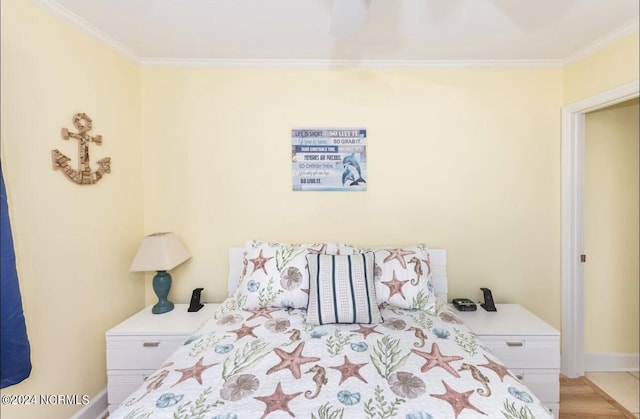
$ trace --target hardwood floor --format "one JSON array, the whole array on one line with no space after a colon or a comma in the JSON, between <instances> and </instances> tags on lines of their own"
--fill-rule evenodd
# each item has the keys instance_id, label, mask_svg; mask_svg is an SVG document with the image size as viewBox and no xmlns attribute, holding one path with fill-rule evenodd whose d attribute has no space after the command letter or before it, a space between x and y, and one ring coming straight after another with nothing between
<instances>
[{"instance_id":1,"label":"hardwood floor","mask_svg":"<svg viewBox=\"0 0 640 419\"><path fill-rule=\"evenodd\" d=\"M559 419L609 419L636 419L636 416L633 415L618 403L584 377L574 379L570 379L561 375L560 380L560 410Z\"/></svg>"}]
</instances>

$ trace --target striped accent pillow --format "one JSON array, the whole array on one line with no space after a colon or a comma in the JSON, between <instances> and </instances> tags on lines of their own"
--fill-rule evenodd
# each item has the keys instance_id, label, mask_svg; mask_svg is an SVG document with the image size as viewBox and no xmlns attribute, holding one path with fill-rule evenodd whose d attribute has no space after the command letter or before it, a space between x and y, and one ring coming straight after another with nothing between
<instances>
[{"instance_id":1,"label":"striped accent pillow","mask_svg":"<svg viewBox=\"0 0 640 419\"><path fill-rule=\"evenodd\" d=\"M377 306L374 281L374 254L370 252L356 255L340 255L306 254L310 277L309 303L307 308L306 321L311 324L319 325L334 323L352 324L357 323L369 324L382 322L382 317Z\"/></svg>"}]
</instances>

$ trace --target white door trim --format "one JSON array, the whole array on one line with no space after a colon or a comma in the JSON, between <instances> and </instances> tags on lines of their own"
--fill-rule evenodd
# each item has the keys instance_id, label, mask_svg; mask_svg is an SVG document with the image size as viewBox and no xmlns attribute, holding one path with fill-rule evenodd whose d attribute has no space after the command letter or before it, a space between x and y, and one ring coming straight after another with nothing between
<instances>
[{"instance_id":1,"label":"white door trim","mask_svg":"<svg viewBox=\"0 0 640 419\"><path fill-rule=\"evenodd\" d=\"M583 269L579 256L584 252L583 223L584 187L584 151L585 117L586 113L607 107L639 96L639 81L636 80L592 97L573 103L562 108L562 258L562 351L561 372L571 379L584 375L584 294Z\"/></svg>"}]
</instances>

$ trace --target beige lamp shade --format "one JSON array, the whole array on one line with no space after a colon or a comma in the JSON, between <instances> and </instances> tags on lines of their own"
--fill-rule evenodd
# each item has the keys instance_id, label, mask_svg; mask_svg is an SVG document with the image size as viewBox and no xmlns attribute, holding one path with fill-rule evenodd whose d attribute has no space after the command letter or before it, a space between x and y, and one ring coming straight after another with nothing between
<instances>
[{"instance_id":1,"label":"beige lamp shade","mask_svg":"<svg viewBox=\"0 0 640 419\"><path fill-rule=\"evenodd\" d=\"M129 269L130 272L153 271L169 271L187 260L191 258L191 254L174 233L168 232L156 233L144 237Z\"/></svg>"}]
</instances>

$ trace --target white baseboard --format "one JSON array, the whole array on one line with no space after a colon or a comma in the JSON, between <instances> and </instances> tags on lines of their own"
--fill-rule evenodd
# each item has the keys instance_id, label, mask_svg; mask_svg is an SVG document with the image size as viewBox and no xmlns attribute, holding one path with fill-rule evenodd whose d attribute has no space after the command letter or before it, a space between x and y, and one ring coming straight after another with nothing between
<instances>
[{"instance_id":1,"label":"white baseboard","mask_svg":"<svg viewBox=\"0 0 640 419\"><path fill-rule=\"evenodd\" d=\"M585 372L613 371L638 371L640 367L640 358L639 354L618 353L585 353L584 356Z\"/></svg>"},{"instance_id":2,"label":"white baseboard","mask_svg":"<svg viewBox=\"0 0 640 419\"><path fill-rule=\"evenodd\" d=\"M105 417L108 413L108 408L107 389L105 388L90 400L90 402L73 415L70 419L101 419Z\"/></svg>"}]
</instances>

